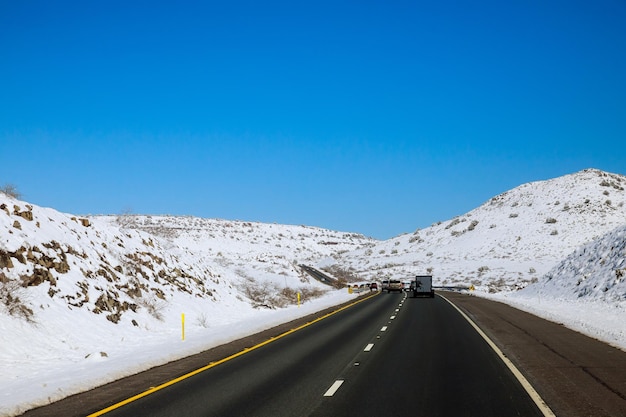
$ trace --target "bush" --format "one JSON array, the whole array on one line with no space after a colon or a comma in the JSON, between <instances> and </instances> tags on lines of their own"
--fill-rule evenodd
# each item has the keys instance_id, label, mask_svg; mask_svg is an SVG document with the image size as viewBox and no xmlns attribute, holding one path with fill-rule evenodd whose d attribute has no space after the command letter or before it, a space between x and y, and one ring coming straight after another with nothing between
<instances>
[{"instance_id":1,"label":"bush","mask_svg":"<svg viewBox=\"0 0 626 417\"><path fill-rule=\"evenodd\" d=\"M22 195L18 190L15 185L8 183L10 184L6 184L1 187L0 188L0 192L6 195L15 199L21 199Z\"/></svg>"},{"instance_id":2,"label":"bush","mask_svg":"<svg viewBox=\"0 0 626 417\"><path fill-rule=\"evenodd\" d=\"M24 301L25 295L25 290L17 281L8 281L4 279L0 279L0 305L9 315L24 319L28 322L34 323L33 317L34 315L34 311L27 306Z\"/></svg>"},{"instance_id":3,"label":"bush","mask_svg":"<svg viewBox=\"0 0 626 417\"><path fill-rule=\"evenodd\" d=\"M318 297L326 293L323 289L315 288L303 287L296 289L289 287L280 288L276 283L268 282L260 282L251 277L245 277L243 292L252 303L253 307L257 308L261 307L270 309L281 308L291 305L297 304L297 294L300 293L300 298L301 302L310 299Z\"/></svg>"},{"instance_id":4,"label":"bush","mask_svg":"<svg viewBox=\"0 0 626 417\"><path fill-rule=\"evenodd\" d=\"M467 231L473 231L478 224L479 222L477 220L473 220L468 227Z\"/></svg>"},{"instance_id":5,"label":"bush","mask_svg":"<svg viewBox=\"0 0 626 417\"><path fill-rule=\"evenodd\" d=\"M147 295L138 299L138 304L147 310L147 311L151 316L160 321L164 321L163 311L166 306L165 301L161 300L156 297L151 295Z\"/></svg>"}]
</instances>

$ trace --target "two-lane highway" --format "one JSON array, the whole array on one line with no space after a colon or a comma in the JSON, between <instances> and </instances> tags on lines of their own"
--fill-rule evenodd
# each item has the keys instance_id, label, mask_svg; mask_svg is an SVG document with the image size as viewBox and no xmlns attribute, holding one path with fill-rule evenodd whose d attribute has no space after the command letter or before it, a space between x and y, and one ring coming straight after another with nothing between
<instances>
[{"instance_id":1,"label":"two-lane highway","mask_svg":"<svg viewBox=\"0 0 626 417\"><path fill-rule=\"evenodd\" d=\"M316 411L314 415L350 416L357 415L380 416L534 416L543 415L517 380L486 342L452 306L441 297L404 300L385 331L369 352L358 357L358 365L348 369L341 389Z\"/></svg>"},{"instance_id":2,"label":"two-lane highway","mask_svg":"<svg viewBox=\"0 0 626 417\"><path fill-rule=\"evenodd\" d=\"M123 405L105 409L107 416L343 416L407 416L533 416L542 414L526 392L501 360L463 317L445 299L407 299L404 294L380 294L270 342L196 374L182 378L170 385L130 399Z\"/></svg>"}]
</instances>

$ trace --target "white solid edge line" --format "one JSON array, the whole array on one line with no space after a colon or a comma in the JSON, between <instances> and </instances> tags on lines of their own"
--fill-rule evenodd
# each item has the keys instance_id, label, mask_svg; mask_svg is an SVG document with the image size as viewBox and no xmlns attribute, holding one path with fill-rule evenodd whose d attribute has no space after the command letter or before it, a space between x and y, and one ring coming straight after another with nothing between
<instances>
[{"instance_id":1,"label":"white solid edge line","mask_svg":"<svg viewBox=\"0 0 626 417\"><path fill-rule=\"evenodd\" d=\"M545 402L519 370L504 354L486 334L458 307L444 296L440 294L437 294L455 308L471 325L496 353L515 376L537 406L544 416L557 417Z\"/></svg>"},{"instance_id":2,"label":"white solid edge line","mask_svg":"<svg viewBox=\"0 0 626 417\"><path fill-rule=\"evenodd\" d=\"M333 384L326 392L324 395L325 397L329 397L334 395L341 385L343 384L344 380L336 380Z\"/></svg>"}]
</instances>

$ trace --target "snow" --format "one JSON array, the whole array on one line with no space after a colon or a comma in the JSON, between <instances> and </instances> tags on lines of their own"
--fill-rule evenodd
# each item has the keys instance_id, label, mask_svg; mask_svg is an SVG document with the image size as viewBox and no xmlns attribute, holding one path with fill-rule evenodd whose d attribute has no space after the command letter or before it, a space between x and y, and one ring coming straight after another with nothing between
<instances>
[{"instance_id":1,"label":"snow","mask_svg":"<svg viewBox=\"0 0 626 417\"><path fill-rule=\"evenodd\" d=\"M391 278L406 279L418 274L433 273L436 285L474 287L473 294L505 302L626 350L626 177L591 169L553 179L525 184L493 198L469 213L382 242L354 233L337 232L313 227L185 217L137 215L101 216L76 216L29 204L0 193L0 412L1 416L11 416L156 365L187 356L355 298L345 290L332 290L303 273L298 265L305 264L326 270L346 280L363 282ZM302 293L302 305L296 305L295 292ZM182 340L182 313L185 317L185 340Z\"/></svg>"}]
</instances>

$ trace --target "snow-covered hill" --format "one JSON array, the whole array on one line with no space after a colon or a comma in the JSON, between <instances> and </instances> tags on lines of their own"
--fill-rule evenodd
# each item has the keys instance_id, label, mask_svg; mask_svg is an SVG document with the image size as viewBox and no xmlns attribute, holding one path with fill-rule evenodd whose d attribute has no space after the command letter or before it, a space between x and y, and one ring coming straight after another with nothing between
<instances>
[{"instance_id":1,"label":"snow-covered hill","mask_svg":"<svg viewBox=\"0 0 626 417\"><path fill-rule=\"evenodd\" d=\"M626 226L621 226L598 239L580 247L556 265L537 282L517 292L489 294L489 296L555 322L563 323L571 328L626 350Z\"/></svg>"},{"instance_id":2,"label":"snow-covered hill","mask_svg":"<svg viewBox=\"0 0 626 417\"><path fill-rule=\"evenodd\" d=\"M297 265L372 243L371 239L352 233L335 232L311 227L163 216L107 216L79 217L26 203L0 193L0 364L0 415L13 414L30 406L44 403L171 360L176 359L353 298L346 290L331 289L303 273ZM67 379L67 369L80 372L81 380ZM183 313L185 317L185 342L181 341Z\"/></svg>"},{"instance_id":3,"label":"snow-covered hill","mask_svg":"<svg viewBox=\"0 0 626 417\"><path fill-rule=\"evenodd\" d=\"M344 290L331 290L300 271L299 264L318 266L343 279L367 281L432 272L438 285L475 285L475 294L496 298L565 324L626 349L625 229L626 225L626 177L591 169L553 179L525 184L493 198L469 213L382 242L356 234L309 227L187 217L134 215L102 216L76 216L29 204L0 193L0 415L10 415L166 361L184 356L355 297ZM186 319L185 340L181 341L182 313ZM298 291L303 305L295 305Z\"/></svg>"},{"instance_id":4,"label":"snow-covered hill","mask_svg":"<svg viewBox=\"0 0 626 417\"><path fill-rule=\"evenodd\" d=\"M606 301L609 303L617 301L626 301L626 226L622 226L608 233L601 238L584 245L573 252L541 278L539 282L524 289L518 293L525 297L531 296L538 297L546 296L559 297L566 299L590 299Z\"/></svg>"},{"instance_id":5,"label":"snow-covered hill","mask_svg":"<svg viewBox=\"0 0 626 417\"><path fill-rule=\"evenodd\" d=\"M339 259L327 259L320 265L339 265L369 279L381 279L391 277L410 277L416 274L431 272L434 276L435 285L473 285L480 290L493 292L521 288L537 280L576 248L597 238L626 223L626 177L593 169L545 181L528 183L494 197L479 207L465 214L420 230L378 243L374 246L342 254Z\"/></svg>"}]
</instances>

